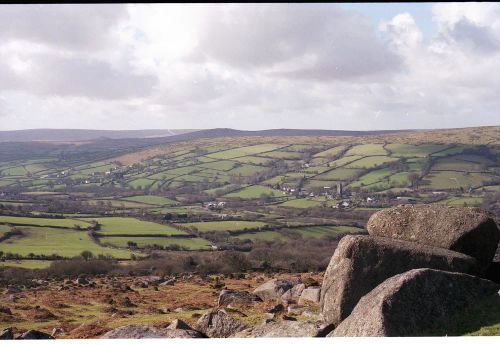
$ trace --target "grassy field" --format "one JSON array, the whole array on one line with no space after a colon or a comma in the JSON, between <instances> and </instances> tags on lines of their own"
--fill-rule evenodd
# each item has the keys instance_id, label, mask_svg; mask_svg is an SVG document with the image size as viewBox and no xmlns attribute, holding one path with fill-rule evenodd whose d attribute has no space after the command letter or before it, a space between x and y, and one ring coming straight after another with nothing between
<instances>
[{"instance_id":1,"label":"grassy field","mask_svg":"<svg viewBox=\"0 0 500 345\"><path fill-rule=\"evenodd\" d=\"M0 216L0 223L16 224L21 225L31 225L49 227L61 227L74 228L75 226L79 226L83 228L87 228L91 225L89 223L81 220L73 219L52 219L46 218L24 217Z\"/></svg>"},{"instance_id":2,"label":"grassy field","mask_svg":"<svg viewBox=\"0 0 500 345\"><path fill-rule=\"evenodd\" d=\"M207 157L218 159L230 159L249 155L253 155L274 150L281 147L281 145L269 144L258 144L260 145L255 145L244 147L223 151L207 155Z\"/></svg>"},{"instance_id":3,"label":"grassy field","mask_svg":"<svg viewBox=\"0 0 500 345\"><path fill-rule=\"evenodd\" d=\"M155 205L171 205L176 204L176 201L164 197L152 195L139 195L141 196L136 196L128 197L120 199L121 200L127 200L131 201L138 202Z\"/></svg>"},{"instance_id":4,"label":"grassy field","mask_svg":"<svg viewBox=\"0 0 500 345\"><path fill-rule=\"evenodd\" d=\"M215 221L211 222L199 222L185 223L181 225L188 227L195 227L199 232L222 231L234 231L248 229L258 228L262 227L266 225L266 223L258 221Z\"/></svg>"},{"instance_id":5,"label":"grassy field","mask_svg":"<svg viewBox=\"0 0 500 345\"><path fill-rule=\"evenodd\" d=\"M314 237L318 238L330 234L347 233L358 232L365 230L359 228L347 226L324 226L318 225L320 226L310 226L293 229L293 231L300 234L303 238Z\"/></svg>"},{"instance_id":6,"label":"grassy field","mask_svg":"<svg viewBox=\"0 0 500 345\"><path fill-rule=\"evenodd\" d=\"M129 234L139 235L143 234L160 235L168 235L185 234L184 232L167 225L144 221L138 219L126 217L103 217L99 218L85 218L87 221L96 220L101 226L97 234L104 235Z\"/></svg>"},{"instance_id":7,"label":"grassy field","mask_svg":"<svg viewBox=\"0 0 500 345\"><path fill-rule=\"evenodd\" d=\"M5 267L16 267L28 269L44 269L50 266L50 265L52 261L46 260L21 260L17 261L0 261L0 267L4 266Z\"/></svg>"},{"instance_id":8,"label":"grassy field","mask_svg":"<svg viewBox=\"0 0 500 345\"><path fill-rule=\"evenodd\" d=\"M250 199L259 198L262 194L266 194L270 195L273 194L276 196L278 196L279 191L277 191L267 187L258 185L252 185L254 186L249 186L244 188L240 190L226 195L226 197L233 198L237 198Z\"/></svg>"},{"instance_id":9,"label":"grassy field","mask_svg":"<svg viewBox=\"0 0 500 345\"><path fill-rule=\"evenodd\" d=\"M372 168L385 163L395 161L397 160L397 158L385 156L369 156L371 157L366 157L348 164L344 167L349 168Z\"/></svg>"},{"instance_id":10,"label":"grassy field","mask_svg":"<svg viewBox=\"0 0 500 345\"><path fill-rule=\"evenodd\" d=\"M383 155L387 155L387 151L384 149L382 144L367 144L363 145L358 145L351 148L345 153L346 156L350 156L354 155L359 156L364 156Z\"/></svg>"},{"instance_id":11,"label":"grassy field","mask_svg":"<svg viewBox=\"0 0 500 345\"><path fill-rule=\"evenodd\" d=\"M337 155L341 153L346 147L347 146L336 146L324 151L318 153L313 156L316 157L328 157Z\"/></svg>"},{"instance_id":12,"label":"grassy field","mask_svg":"<svg viewBox=\"0 0 500 345\"><path fill-rule=\"evenodd\" d=\"M283 238L283 235L278 232L274 231L258 231L260 232L252 233L248 233L236 235L231 236L231 238L242 240L262 240L271 241L277 239Z\"/></svg>"},{"instance_id":13,"label":"grassy field","mask_svg":"<svg viewBox=\"0 0 500 345\"><path fill-rule=\"evenodd\" d=\"M299 198L297 199L292 199L278 205L280 207L306 208L315 207L321 206L321 202L316 200L313 200L309 198Z\"/></svg>"},{"instance_id":14,"label":"grassy field","mask_svg":"<svg viewBox=\"0 0 500 345\"><path fill-rule=\"evenodd\" d=\"M166 247L172 245L177 245L181 247L185 248L189 250L197 250L210 249L210 243L204 239L200 238L179 238L147 237L105 237L100 239L103 244L111 244L115 246L120 247L126 248L129 241L135 242L139 248L144 248L145 246L160 245Z\"/></svg>"},{"instance_id":15,"label":"grassy field","mask_svg":"<svg viewBox=\"0 0 500 345\"><path fill-rule=\"evenodd\" d=\"M69 257L78 256L82 251L87 250L91 251L95 255L111 255L116 258L123 259L129 259L132 252L127 250L102 247L91 240L85 231L80 231L42 227L36 228L22 228L23 236L20 237L16 236L0 243L0 247L2 251L18 254L25 256L31 253L45 255L49 255L56 254L65 257Z\"/></svg>"},{"instance_id":16,"label":"grassy field","mask_svg":"<svg viewBox=\"0 0 500 345\"><path fill-rule=\"evenodd\" d=\"M491 180L491 176L477 173L466 173L450 171L436 171L426 176L426 180L430 182L424 186L427 188L436 189L456 189L461 187L466 188L469 186L473 187L479 187L483 183Z\"/></svg>"},{"instance_id":17,"label":"grassy field","mask_svg":"<svg viewBox=\"0 0 500 345\"><path fill-rule=\"evenodd\" d=\"M337 180L335 181L342 180L340 181L346 180L351 178L355 178L362 170L358 169L338 168L331 171L315 176L315 179L322 180Z\"/></svg>"}]
</instances>

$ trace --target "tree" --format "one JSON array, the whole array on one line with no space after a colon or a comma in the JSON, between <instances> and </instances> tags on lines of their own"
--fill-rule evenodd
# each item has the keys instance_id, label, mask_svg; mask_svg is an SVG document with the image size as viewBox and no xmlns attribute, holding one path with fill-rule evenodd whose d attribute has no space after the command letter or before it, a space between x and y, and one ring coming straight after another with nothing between
<instances>
[{"instance_id":1,"label":"tree","mask_svg":"<svg viewBox=\"0 0 500 345\"><path fill-rule=\"evenodd\" d=\"M412 173L408 175L408 179L412 187L418 187L419 182L420 178L418 174L416 173Z\"/></svg>"},{"instance_id":2,"label":"tree","mask_svg":"<svg viewBox=\"0 0 500 345\"><path fill-rule=\"evenodd\" d=\"M83 259L87 261L93 258L94 257L93 253L87 250L83 251L82 251L80 255Z\"/></svg>"}]
</instances>

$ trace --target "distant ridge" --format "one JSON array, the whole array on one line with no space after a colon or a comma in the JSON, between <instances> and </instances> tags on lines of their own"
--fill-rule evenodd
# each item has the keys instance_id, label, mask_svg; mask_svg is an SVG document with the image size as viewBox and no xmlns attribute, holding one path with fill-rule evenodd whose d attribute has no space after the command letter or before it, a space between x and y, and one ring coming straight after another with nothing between
<instances>
[{"instance_id":1,"label":"distant ridge","mask_svg":"<svg viewBox=\"0 0 500 345\"><path fill-rule=\"evenodd\" d=\"M58 141L62 142L83 141L127 140L129 142L135 142L142 144L156 144L177 141L204 138L246 136L359 136L378 135L410 131L412 130L391 130L369 131L331 130L307 129L275 129L251 131L231 129L229 128L215 128L213 129L198 130L192 129L162 129L140 130L98 130L76 129L35 129L4 131L0 131L0 142L11 142Z\"/></svg>"},{"instance_id":2,"label":"distant ridge","mask_svg":"<svg viewBox=\"0 0 500 345\"><path fill-rule=\"evenodd\" d=\"M90 141L102 139L117 139L140 138L147 138L164 137L186 133L193 131L193 129L157 129L135 130L98 130L76 129L28 129L24 130L0 131L0 142L19 142L42 141Z\"/></svg>"}]
</instances>

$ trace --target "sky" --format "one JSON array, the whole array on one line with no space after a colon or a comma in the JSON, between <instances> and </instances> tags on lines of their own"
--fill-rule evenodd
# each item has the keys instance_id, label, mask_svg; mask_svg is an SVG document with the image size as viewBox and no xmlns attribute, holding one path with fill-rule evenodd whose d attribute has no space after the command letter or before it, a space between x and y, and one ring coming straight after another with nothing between
<instances>
[{"instance_id":1,"label":"sky","mask_svg":"<svg viewBox=\"0 0 500 345\"><path fill-rule=\"evenodd\" d=\"M451 128L500 124L500 3L457 3L305 4L136 4L44 5L0 5L0 130L39 128L125 129L197 129L221 127L252 130L275 128L362 130L423 128Z\"/></svg>"}]
</instances>

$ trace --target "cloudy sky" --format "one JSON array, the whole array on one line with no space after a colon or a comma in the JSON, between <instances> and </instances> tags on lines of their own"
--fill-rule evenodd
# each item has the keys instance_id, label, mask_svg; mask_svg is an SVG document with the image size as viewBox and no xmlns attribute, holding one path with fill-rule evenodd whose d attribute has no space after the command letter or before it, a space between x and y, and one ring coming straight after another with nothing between
<instances>
[{"instance_id":1,"label":"cloudy sky","mask_svg":"<svg viewBox=\"0 0 500 345\"><path fill-rule=\"evenodd\" d=\"M500 3L427 4L362 4L198 5L0 5L0 130L36 128L140 129L153 128L201 128L228 127L242 129L286 128L359 129L443 128L500 124Z\"/></svg>"}]
</instances>

